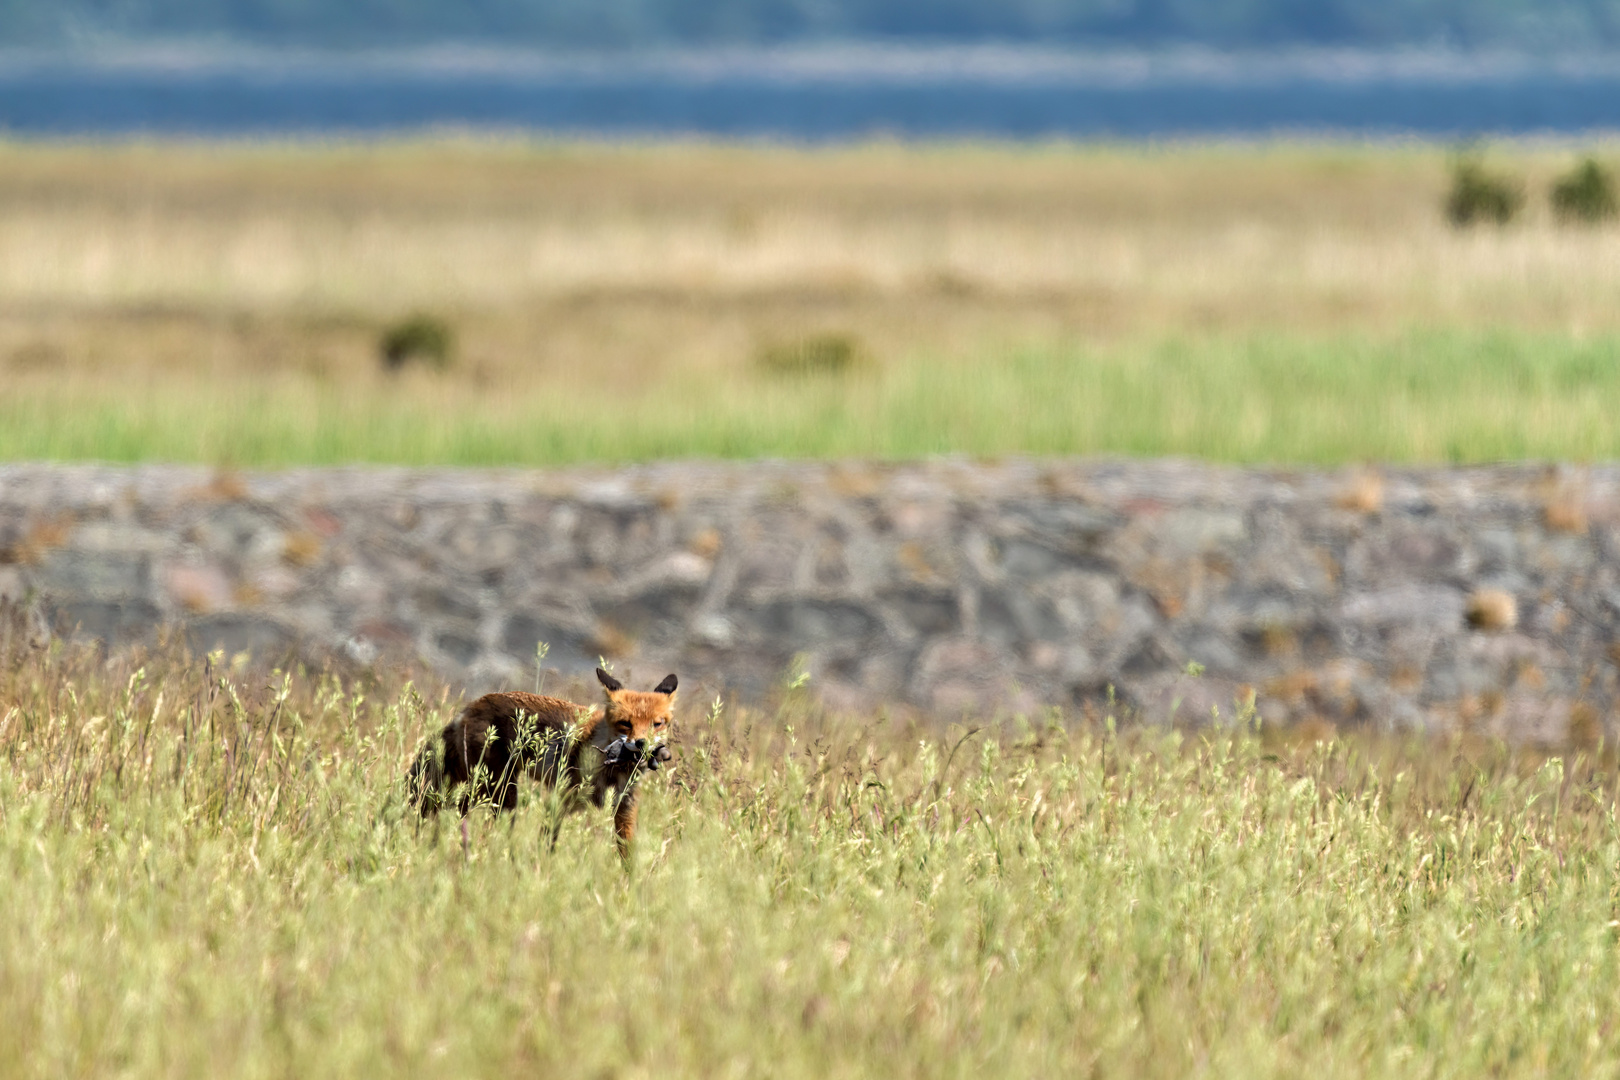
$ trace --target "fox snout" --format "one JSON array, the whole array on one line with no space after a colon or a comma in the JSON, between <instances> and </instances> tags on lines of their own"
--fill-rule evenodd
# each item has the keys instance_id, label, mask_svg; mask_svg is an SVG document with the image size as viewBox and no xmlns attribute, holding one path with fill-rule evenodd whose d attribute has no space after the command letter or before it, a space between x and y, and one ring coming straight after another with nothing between
<instances>
[{"instance_id":1,"label":"fox snout","mask_svg":"<svg viewBox=\"0 0 1620 1080\"><path fill-rule=\"evenodd\" d=\"M649 771L656 771L662 763L670 761L673 756L667 745L660 744L650 747L647 738L632 739L624 737L609 745L604 754L604 764L610 768L634 762L642 762Z\"/></svg>"},{"instance_id":2,"label":"fox snout","mask_svg":"<svg viewBox=\"0 0 1620 1080\"><path fill-rule=\"evenodd\" d=\"M650 771L657 771L662 762L667 762L672 756L667 746L661 744L650 748L646 738L639 738L628 744L636 758L643 761L646 769Z\"/></svg>"},{"instance_id":3,"label":"fox snout","mask_svg":"<svg viewBox=\"0 0 1620 1080\"><path fill-rule=\"evenodd\" d=\"M650 747L647 739L638 739L629 744L636 758L642 760L649 771L657 771L661 765L670 761L673 756L671 751L667 745L661 744Z\"/></svg>"}]
</instances>

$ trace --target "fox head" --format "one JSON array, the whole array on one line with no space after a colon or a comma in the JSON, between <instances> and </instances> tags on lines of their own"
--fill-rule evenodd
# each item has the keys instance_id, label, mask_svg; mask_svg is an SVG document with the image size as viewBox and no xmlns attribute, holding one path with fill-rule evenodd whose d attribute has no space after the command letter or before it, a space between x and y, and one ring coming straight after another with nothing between
<instances>
[{"instance_id":1,"label":"fox head","mask_svg":"<svg viewBox=\"0 0 1620 1080\"><path fill-rule=\"evenodd\" d=\"M671 673L650 692L641 692L625 689L621 682L599 667L596 674L604 689L606 700L602 722L598 728L598 740L624 740L625 745L638 757L650 754L650 766L655 769L659 762L668 761L671 755L664 743L669 734L678 677Z\"/></svg>"}]
</instances>

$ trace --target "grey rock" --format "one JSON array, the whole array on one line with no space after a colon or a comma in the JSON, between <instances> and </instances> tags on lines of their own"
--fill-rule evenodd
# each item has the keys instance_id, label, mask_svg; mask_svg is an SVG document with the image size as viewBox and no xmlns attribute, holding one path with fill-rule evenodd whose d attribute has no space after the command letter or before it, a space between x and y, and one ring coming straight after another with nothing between
<instances>
[{"instance_id":1,"label":"grey rock","mask_svg":"<svg viewBox=\"0 0 1620 1080\"><path fill-rule=\"evenodd\" d=\"M793 646L809 648L828 643L853 643L866 638L881 629L881 621L859 604L847 602L829 602L814 600L782 600L751 612L745 611L738 613L756 628L758 634Z\"/></svg>"},{"instance_id":2,"label":"grey rock","mask_svg":"<svg viewBox=\"0 0 1620 1080\"><path fill-rule=\"evenodd\" d=\"M139 641L151 637L162 624L162 615L155 605L145 600L104 601L86 597L64 600L57 596L46 604L50 621L66 630L111 642Z\"/></svg>"},{"instance_id":3,"label":"grey rock","mask_svg":"<svg viewBox=\"0 0 1620 1080\"><path fill-rule=\"evenodd\" d=\"M959 633L961 625L960 605L956 593L942 589L902 588L880 594L878 600L889 607L904 626L917 637L929 637Z\"/></svg>"},{"instance_id":4,"label":"grey rock","mask_svg":"<svg viewBox=\"0 0 1620 1080\"><path fill-rule=\"evenodd\" d=\"M1159 720L1195 721L1248 685L1267 721L1312 717L1343 725L1481 730L1542 741L1561 739L1573 701L1606 717L1620 705L1620 671L1609 650L1620 637L1620 466L1558 472L1553 480L1582 493L1591 528L1558 532L1545 521L1549 473L1543 466L1384 469L1378 507L1345 506L1343 472L1243 470L1178 461L1009 461L992 465L947 459L913 464L681 463L547 472L346 468L246 474L228 499L210 493L210 470L178 466L0 465L0 600L35 596L56 624L113 641L148 638L164 620L182 623L195 646L272 654L333 648L362 663L414 655L470 689L533 680L535 643L551 645L545 664L570 678L588 673L599 651L613 648L626 667L679 671L684 682L758 697L773 691L794 656L807 656L824 699L839 707L903 706L949 716L1067 706ZM1465 598L1481 587L1509 592L1521 608L1518 628L1485 633L1466 624ZM1198 681L1183 674L1189 660L1207 668Z\"/></svg>"},{"instance_id":5,"label":"grey rock","mask_svg":"<svg viewBox=\"0 0 1620 1080\"><path fill-rule=\"evenodd\" d=\"M588 670L596 663L596 656L591 647L588 634L562 622L526 613L519 613L508 618L502 632L501 645L507 655L525 663L534 661L538 645L545 643L548 652L543 662L546 667L569 673Z\"/></svg>"},{"instance_id":6,"label":"grey rock","mask_svg":"<svg viewBox=\"0 0 1620 1080\"><path fill-rule=\"evenodd\" d=\"M468 628L455 628L441 631L434 636L434 643L438 651L458 665L465 667L469 665L480 655L481 645L474 632Z\"/></svg>"},{"instance_id":7,"label":"grey rock","mask_svg":"<svg viewBox=\"0 0 1620 1080\"><path fill-rule=\"evenodd\" d=\"M8 603L15 604L23 602L27 598L28 587L19 568L8 566L0 566L0 603Z\"/></svg>"},{"instance_id":8,"label":"grey rock","mask_svg":"<svg viewBox=\"0 0 1620 1080\"><path fill-rule=\"evenodd\" d=\"M1221 548L1235 546L1247 537L1247 529L1242 512L1237 510L1211 510L1200 508L1188 508L1167 513L1155 529L1164 548L1184 556L1196 555Z\"/></svg>"},{"instance_id":9,"label":"grey rock","mask_svg":"<svg viewBox=\"0 0 1620 1080\"><path fill-rule=\"evenodd\" d=\"M1375 627L1419 625L1445 630L1461 626L1466 604L1465 596L1456 589L1438 586L1402 585L1396 587L1350 597L1340 606L1340 616L1348 622Z\"/></svg>"},{"instance_id":10,"label":"grey rock","mask_svg":"<svg viewBox=\"0 0 1620 1080\"><path fill-rule=\"evenodd\" d=\"M1215 723L1230 724L1241 714L1243 691L1240 684L1232 680L1166 672L1124 682L1120 689L1142 719L1150 723L1198 726Z\"/></svg>"},{"instance_id":11,"label":"grey rock","mask_svg":"<svg viewBox=\"0 0 1620 1080\"><path fill-rule=\"evenodd\" d=\"M276 659L276 654L286 652L293 644L293 635L286 627L275 621L246 615L228 614L202 617L190 620L186 625L186 635L193 648L200 652L222 649L229 655L247 651L263 658Z\"/></svg>"},{"instance_id":12,"label":"grey rock","mask_svg":"<svg viewBox=\"0 0 1620 1080\"><path fill-rule=\"evenodd\" d=\"M149 593L151 565L149 557L143 553L110 552L102 550L59 549L48 553L34 579L41 591L52 597L102 599L145 597Z\"/></svg>"}]
</instances>

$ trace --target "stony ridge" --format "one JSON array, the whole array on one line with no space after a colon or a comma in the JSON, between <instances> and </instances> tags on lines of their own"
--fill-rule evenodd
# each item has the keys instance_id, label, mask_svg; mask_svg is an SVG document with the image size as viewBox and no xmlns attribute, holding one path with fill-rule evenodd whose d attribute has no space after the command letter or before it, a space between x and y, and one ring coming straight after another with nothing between
<instances>
[{"instance_id":1,"label":"stony ridge","mask_svg":"<svg viewBox=\"0 0 1620 1080\"><path fill-rule=\"evenodd\" d=\"M550 644L549 664L573 674L606 654L647 675L680 670L684 682L759 697L801 656L822 696L836 706L902 705L933 713L1100 707L1111 692L1149 719L1201 719L1254 691L1265 718L1486 731L1549 742L1596 739L1616 701L1615 638L1620 625L1620 469L1526 466L1332 471L1247 470L1177 461L1016 461L994 464L944 460L919 463L682 463L543 471L352 468L233 474L178 466L0 465L0 596L37 603L61 624L120 643L179 622L198 646L273 652L338 649L361 661L389 653L412 655L475 689L528 682L537 641Z\"/></svg>"}]
</instances>

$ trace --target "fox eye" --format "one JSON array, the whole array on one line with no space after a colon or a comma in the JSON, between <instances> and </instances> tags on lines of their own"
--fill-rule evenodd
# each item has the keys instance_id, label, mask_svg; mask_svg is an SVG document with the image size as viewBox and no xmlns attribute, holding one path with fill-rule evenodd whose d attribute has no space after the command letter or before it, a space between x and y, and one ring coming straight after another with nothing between
<instances>
[{"instance_id":1,"label":"fox eye","mask_svg":"<svg viewBox=\"0 0 1620 1080\"><path fill-rule=\"evenodd\" d=\"M654 722L653 728L660 729L666 726L667 721L660 719Z\"/></svg>"}]
</instances>

